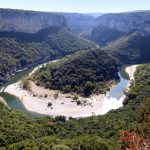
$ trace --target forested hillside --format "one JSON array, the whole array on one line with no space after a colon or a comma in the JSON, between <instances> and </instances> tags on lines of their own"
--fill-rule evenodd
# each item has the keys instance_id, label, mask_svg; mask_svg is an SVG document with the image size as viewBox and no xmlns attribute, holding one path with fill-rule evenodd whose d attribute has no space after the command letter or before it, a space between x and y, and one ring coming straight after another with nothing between
<instances>
[{"instance_id":1,"label":"forested hillside","mask_svg":"<svg viewBox=\"0 0 150 150\"><path fill-rule=\"evenodd\" d=\"M150 64L140 65L137 70L135 76L135 80L132 84L131 89L127 95L127 97L123 107L117 110L112 111L103 116L94 116L86 118L75 119L71 119L67 122L64 117L57 117L54 119L48 117L46 118L40 118L38 119L29 117L24 114L17 111L10 110L0 102L0 146L2 150L7 150L30 149L36 150L41 149L71 149L75 150L79 148L89 150L98 148L102 150L115 150L119 148L124 150L124 146L130 146L129 142L127 145L120 140L121 134L123 130L130 132L134 132L142 137L143 139L148 141L148 139L150 136L150 126L149 121L150 113L149 109L150 91L150 87L149 83L150 79ZM142 144L139 146L143 146Z\"/></svg>"},{"instance_id":2,"label":"forested hillside","mask_svg":"<svg viewBox=\"0 0 150 150\"><path fill-rule=\"evenodd\" d=\"M20 94L20 100L24 101L24 96L28 101L29 105L24 105L28 107L33 106L40 110L45 110L51 113L52 109L58 111L54 107L50 107L55 105L51 101L49 94L51 92L52 100L56 102L57 92L70 93L74 96L70 98L71 102L65 103L72 112L72 106L77 106L82 111L84 106L88 112L90 107L95 109L90 101L95 100L90 97L101 93L105 94L119 77L118 72L123 65L139 64L144 63L138 66L134 75L135 79L131 83L130 89L125 89L124 93L126 97L123 102L123 106L118 109L109 111L106 115L96 115L92 111L92 116L83 118L67 118L64 116L59 116L52 118L51 116L43 117L32 117L14 109L12 110L3 103L0 97L0 150L94 150L149 150L150 148L150 25L150 11L135 12L111 14L106 14L98 18L96 24L94 18L85 16L80 14L54 13L27 11L22 10L0 9L0 84L6 82L18 70L30 67L37 64L51 60L60 59L58 61L44 65L27 78L23 75L15 79L7 85L13 84L10 88L10 92L12 91ZM89 103L81 105L70 105L79 95L84 97L84 99L89 99ZM30 83L37 89L37 94L24 90L30 89ZM47 90L49 93L45 95L43 88L35 86L33 82L28 81L33 81L39 86L57 91ZM60 102L59 108L63 110L65 104L61 102L67 100L60 96ZM15 103L19 98L14 97L7 100L14 105L19 105ZM2 85L1 91L3 95L9 96L3 90L6 85ZM72 32L75 32L93 41L87 40ZM68 94L62 94L65 98L69 98ZM20 79L21 83L14 83ZM34 104L37 99L39 105ZM101 49L97 44L104 46ZM96 103L98 110L100 106ZM27 97L28 92L31 97ZM43 104L44 109L40 109ZM33 99L33 103L30 101Z\"/></svg>"},{"instance_id":3,"label":"forested hillside","mask_svg":"<svg viewBox=\"0 0 150 150\"><path fill-rule=\"evenodd\" d=\"M59 27L50 27L52 28L45 29L33 34L17 32L0 32L0 46L1 44L0 51L0 82L6 81L10 76L13 73L17 70L23 68L28 67L37 63L41 61L54 59L57 58L64 56L68 54L71 54L77 51L90 49L96 46L95 45L95 44L84 39L74 34L67 29L67 27L57 28Z\"/></svg>"},{"instance_id":4,"label":"forested hillside","mask_svg":"<svg viewBox=\"0 0 150 150\"><path fill-rule=\"evenodd\" d=\"M142 36L140 33L136 32L128 36L123 37L119 39L114 42L111 43L107 46L103 48L104 50L105 51L106 51L123 63L125 64L140 63L149 62L150 60L150 36Z\"/></svg>"},{"instance_id":5,"label":"forested hillside","mask_svg":"<svg viewBox=\"0 0 150 150\"><path fill-rule=\"evenodd\" d=\"M111 13L105 14L99 17L95 20L96 24L92 29L90 33L88 32L84 34L84 36L100 45L106 45L113 41L114 41L118 39L123 36L129 35L132 33L136 32L136 31L140 33L141 35L146 36L150 35L150 12L149 10L147 11L132 12L116 13ZM87 37L86 35L87 33Z\"/></svg>"},{"instance_id":6,"label":"forested hillside","mask_svg":"<svg viewBox=\"0 0 150 150\"><path fill-rule=\"evenodd\" d=\"M116 79L118 77L117 73L119 68L118 69L119 66L116 60L112 57L108 55L103 51L100 49L96 49L94 50L90 50L77 53L66 58L61 60L60 62L55 63L45 66L40 69L34 74L32 78L36 83L38 85L43 86L50 89L55 89L60 90L67 93L71 92L75 92L80 94L84 94L84 96L88 96L92 94L93 93L102 93L108 90L109 86L109 81Z\"/></svg>"},{"instance_id":7,"label":"forested hillside","mask_svg":"<svg viewBox=\"0 0 150 150\"><path fill-rule=\"evenodd\" d=\"M125 35L126 35L126 34L122 32L117 30L118 29L111 29L107 27L99 26L95 27L94 27L89 34L87 31L84 36L83 34L83 37L87 38L86 37L92 41L93 41L98 44L102 46L104 46L115 40L116 40Z\"/></svg>"}]
</instances>

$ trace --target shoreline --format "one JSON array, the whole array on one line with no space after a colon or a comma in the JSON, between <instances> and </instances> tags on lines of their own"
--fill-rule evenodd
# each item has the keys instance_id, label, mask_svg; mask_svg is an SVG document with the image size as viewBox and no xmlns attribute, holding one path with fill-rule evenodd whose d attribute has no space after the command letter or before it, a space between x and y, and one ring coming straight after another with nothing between
<instances>
[{"instance_id":1,"label":"shoreline","mask_svg":"<svg viewBox=\"0 0 150 150\"><path fill-rule=\"evenodd\" d=\"M0 96L0 102L1 102L10 109L10 108L4 99Z\"/></svg>"},{"instance_id":2,"label":"shoreline","mask_svg":"<svg viewBox=\"0 0 150 150\"><path fill-rule=\"evenodd\" d=\"M134 74L136 71L136 67L137 69L138 65L132 65L132 67L126 67L125 71L128 73L130 80L129 78L129 82L127 88L125 90L127 93L130 89L130 86L132 82L133 80L134 82Z\"/></svg>"},{"instance_id":3,"label":"shoreline","mask_svg":"<svg viewBox=\"0 0 150 150\"><path fill-rule=\"evenodd\" d=\"M32 112L34 112L45 115L57 116L62 115L68 117L75 117L73 118L80 117L85 117L90 116L95 113L95 109L98 110L100 105L101 107L103 104L103 100L105 96L104 94L98 95L94 95L90 97L92 98L86 98L80 97L80 100L85 100L89 102L84 106L82 105L76 105L78 104L74 101L73 100L70 94L65 94L59 93L59 95L57 99L54 98L54 95L55 91L51 91L45 99L44 96L37 95L39 96L34 96L34 93L21 89L20 84L20 82L17 82L17 83L10 85L5 89L5 92L14 95L20 99L24 105L26 109ZM51 102L53 106L49 107L48 108L48 103Z\"/></svg>"},{"instance_id":4,"label":"shoreline","mask_svg":"<svg viewBox=\"0 0 150 150\"><path fill-rule=\"evenodd\" d=\"M32 84L32 88L34 89L32 93L28 91L22 89L21 86L20 82L17 82L17 83L9 85L9 86L5 88L4 92L14 95L19 98L22 102L26 109L32 112L36 112L36 113L45 115L56 116L62 115L63 116L76 118L81 117L86 117L94 115L103 115L107 113L109 111L113 109L116 109L122 106L123 101L125 97L125 95L123 95L118 101L116 98L108 97L109 93L108 91L106 95L102 94L97 95L93 95L89 98L79 97L79 99L83 101L87 101L87 103L83 105L77 105L77 103L72 101L73 100L70 94L65 94L59 93L59 95L57 99L53 98L56 91L52 90L48 90L41 87L37 87L33 82ZM126 71L129 75L130 79L128 84L126 88L124 89L129 89L131 81L132 80L134 80L134 74L136 70L137 65L133 65L129 67L126 67ZM37 70L40 66L36 68L29 74L29 76ZM41 96L40 94L47 94L47 97L44 97L44 95ZM52 103L52 106L48 107L48 103ZM110 88L112 89L114 86ZM37 92L38 90L38 94L37 96Z\"/></svg>"}]
</instances>

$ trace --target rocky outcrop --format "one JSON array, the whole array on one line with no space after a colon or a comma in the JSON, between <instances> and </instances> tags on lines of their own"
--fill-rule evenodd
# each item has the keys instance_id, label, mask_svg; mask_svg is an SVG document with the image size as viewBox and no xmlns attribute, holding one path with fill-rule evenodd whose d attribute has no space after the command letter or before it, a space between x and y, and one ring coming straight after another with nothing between
<instances>
[{"instance_id":1,"label":"rocky outcrop","mask_svg":"<svg viewBox=\"0 0 150 150\"><path fill-rule=\"evenodd\" d=\"M15 10L11 9L0 9L0 31L12 31L30 33L35 33L39 31L40 30L51 27L61 27L66 25L66 21L63 15L61 15L57 13L38 12L34 11Z\"/></svg>"},{"instance_id":2,"label":"rocky outcrop","mask_svg":"<svg viewBox=\"0 0 150 150\"><path fill-rule=\"evenodd\" d=\"M120 32L129 33L133 32L134 31L138 31L142 34L145 35L150 34L150 11L142 11L140 12L136 12L120 13L106 14L102 16L100 16L97 20L97 26L103 27L120 31Z\"/></svg>"}]
</instances>

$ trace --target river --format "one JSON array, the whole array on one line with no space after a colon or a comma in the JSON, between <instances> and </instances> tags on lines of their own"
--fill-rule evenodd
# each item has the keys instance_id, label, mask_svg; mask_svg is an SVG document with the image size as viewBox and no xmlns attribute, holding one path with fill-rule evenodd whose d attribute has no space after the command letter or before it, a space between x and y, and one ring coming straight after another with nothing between
<instances>
[{"instance_id":1,"label":"river","mask_svg":"<svg viewBox=\"0 0 150 150\"><path fill-rule=\"evenodd\" d=\"M29 111L25 108L23 104L20 100L20 99L8 93L3 92L4 88L11 84L15 83L19 80L25 76L26 76L31 72L38 66L40 65L36 65L28 69L18 72L11 78L7 82L0 86L0 96L3 97L6 102L11 109L14 109L19 110L26 113L27 114L31 116L44 116L40 114L39 114Z\"/></svg>"},{"instance_id":2,"label":"river","mask_svg":"<svg viewBox=\"0 0 150 150\"><path fill-rule=\"evenodd\" d=\"M33 116L43 116L43 115L32 112L26 109L20 99L14 96L4 92L3 91L4 88L9 85L15 83L23 77L26 76L35 69L38 65L37 65L33 67L23 71L17 73L7 82L0 87L0 91L2 88L2 93L1 91L0 96L4 98L8 105L11 109L16 109L26 113L27 114ZM123 78L121 74L123 73L119 72L118 74L120 78L120 81L108 92L107 97L107 101L105 102L111 102L109 101L116 102L112 105L120 105L120 107L122 103L122 99L121 99L124 95L124 91L127 86L129 82L129 80ZM113 106L115 107L110 106L113 108L109 108L108 106L108 110L106 110L107 113L109 110L117 108L119 106ZM108 104L106 103L106 105L110 105ZM102 112L101 114L103 114ZM105 115L105 112L104 113Z\"/></svg>"}]
</instances>

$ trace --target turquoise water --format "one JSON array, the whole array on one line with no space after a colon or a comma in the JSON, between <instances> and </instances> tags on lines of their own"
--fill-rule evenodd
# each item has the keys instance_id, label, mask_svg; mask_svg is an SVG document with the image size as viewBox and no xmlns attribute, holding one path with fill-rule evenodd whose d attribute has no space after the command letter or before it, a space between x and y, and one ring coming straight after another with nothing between
<instances>
[{"instance_id":1,"label":"turquoise water","mask_svg":"<svg viewBox=\"0 0 150 150\"><path fill-rule=\"evenodd\" d=\"M3 92L2 93L1 91L0 96L4 98L4 99L7 103L10 108L13 109L19 110L26 113L27 114L33 116L43 116L43 115L28 111L24 106L22 102L19 100L20 99L10 94ZM23 71L16 73L9 81L4 84L0 86L0 89L2 89L6 87L11 84L15 83L16 82L22 78L26 76L31 72L34 71L32 70L38 66L39 65L35 65L35 66Z\"/></svg>"},{"instance_id":2,"label":"turquoise water","mask_svg":"<svg viewBox=\"0 0 150 150\"><path fill-rule=\"evenodd\" d=\"M120 82L116 84L118 85L114 86L114 89L113 87L109 94L108 98L112 98L110 97L115 98L118 100L121 98L124 93L124 91L127 86L129 82L129 80L125 79L122 77L120 71L118 74L120 78Z\"/></svg>"}]
</instances>

